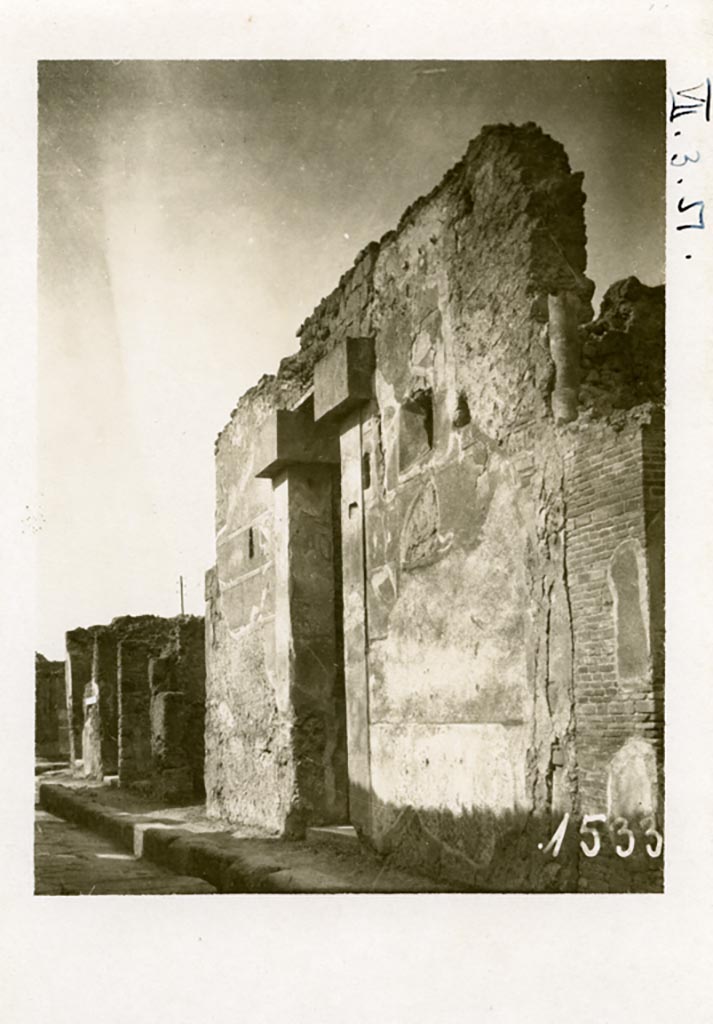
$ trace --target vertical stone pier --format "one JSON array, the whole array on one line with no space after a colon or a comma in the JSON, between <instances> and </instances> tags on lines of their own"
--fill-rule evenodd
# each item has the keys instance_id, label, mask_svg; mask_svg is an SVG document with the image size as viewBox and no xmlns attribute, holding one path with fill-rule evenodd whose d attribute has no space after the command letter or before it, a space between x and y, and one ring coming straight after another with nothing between
<instances>
[{"instance_id":1,"label":"vertical stone pier","mask_svg":"<svg viewBox=\"0 0 713 1024\"><path fill-rule=\"evenodd\" d=\"M69 758L69 738L68 734L65 687L65 664L61 661L50 661L41 654L36 652L35 661L35 748L37 756L62 760Z\"/></svg>"},{"instance_id":2,"label":"vertical stone pier","mask_svg":"<svg viewBox=\"0 0 713 1024\"><path fill-rule=\"evenodd\" d=\"M66 700L69 734L70 762L73 766L83 758L82 741L84 721L84 691L91 682L93 654L93 636L90 629L78 628L66 633Z\"/></svg>"},{"instance_id":3,"label":"vertical stone pier","mask_svg":"<svg viewBox=\"0 0 713 1024\"><path fill-rule=\"evenodd\" d=\"M149 654L146 644L140 640L128 638L121 641L118 647L118 697L119 719L118 770L120 785L125 786L150 780L152 767L151 756L149 666Z\"/></svg>"}]
</instances>

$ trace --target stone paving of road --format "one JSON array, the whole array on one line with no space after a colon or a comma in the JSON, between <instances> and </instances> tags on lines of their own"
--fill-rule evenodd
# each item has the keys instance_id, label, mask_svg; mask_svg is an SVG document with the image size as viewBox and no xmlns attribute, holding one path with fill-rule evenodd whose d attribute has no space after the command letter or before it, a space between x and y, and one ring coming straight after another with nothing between
<instances>
[{"instance_id":1,"label":"stone paving of road","mask_svg":"<svg viewBox=\"0 0 713 1024\"><path fill-rule=\"evenodd\" d=\"M201 879L175 875L164 869L134 856L111 842L91 832L36 808L35 825L35 895L183 894L203 894L216 892L213 887Z\"/></svg>"}]
</instances>

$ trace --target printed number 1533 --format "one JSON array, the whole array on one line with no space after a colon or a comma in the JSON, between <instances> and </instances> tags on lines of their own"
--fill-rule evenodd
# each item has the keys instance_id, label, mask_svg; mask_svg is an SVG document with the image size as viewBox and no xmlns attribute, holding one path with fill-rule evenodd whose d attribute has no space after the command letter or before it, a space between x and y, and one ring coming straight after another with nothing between
<instances>
[{"instance_id":1,"label":"printed number 1533","mask_svg":"<svg viewBox=\"0 0 713 1024\"><path fill-rule=\"evenodd\" d=\"M583 815L579 833L586 838L580 840L580 849L587 858L597 857L601 849L601 836L598 826L606 824L608 817L604 814ZM636 836L629 826L627 819L623 817L616 817L609 826L609 830L616 854L622 858L627 858L633 853L636 845ZM663 837L656 829L653 815L641 819L640 825L645 839L645 848L648 856L654 859L660 857L663 845ZM559 855L569 825L570 815L566 813L547 845L538 844L543 853L551 853L554 858Z\"/></svg>"}]
</instances>

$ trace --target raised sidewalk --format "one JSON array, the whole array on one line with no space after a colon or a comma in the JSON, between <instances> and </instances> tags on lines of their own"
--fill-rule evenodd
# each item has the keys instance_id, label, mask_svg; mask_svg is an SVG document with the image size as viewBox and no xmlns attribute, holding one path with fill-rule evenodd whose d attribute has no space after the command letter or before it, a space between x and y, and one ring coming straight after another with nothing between
<instances>
[{"instance_id":1,"label":"raised sidewalk","mask_svg":"<svg viewBox=\"0 0 713 1024\"><path fill-rule=\"evenodd\" d=\"M38 794L40 806L48 812L103 835L135 854L167 868L179 875L203 878L221 893L417 893L454 891L435 882L407 874L391 867L374 853L358 843L290 841L259 834L254 830L208 819L202 806L161 808L148 799L107 785L89 785L68 776L60 781L40 781Z\"/></svg>"}]
</instances>

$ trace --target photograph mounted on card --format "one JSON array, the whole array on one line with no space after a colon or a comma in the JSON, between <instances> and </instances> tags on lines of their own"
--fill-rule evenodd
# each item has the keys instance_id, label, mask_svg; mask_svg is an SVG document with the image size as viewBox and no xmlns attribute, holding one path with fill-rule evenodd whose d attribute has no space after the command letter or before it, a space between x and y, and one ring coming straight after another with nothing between
<instances>
[{"instance_id":1,"label":"photograph mounted on card","mask_svg":"<svg viewBox=\"0 0 713 1024\"><path fill-rule=\"evenodd\" d=\"M45 526L38 537L35 893L662 893L664 837L665 229L666 132L675 134L680 172L677 231L690 258L704 223L704 198L684 180L697 159L694 124L710 117L710 86L683 87L667 100L665 61L289 60L45 60L38 62L39 340L38 471Z\"/></svg>"}]
</instances>

